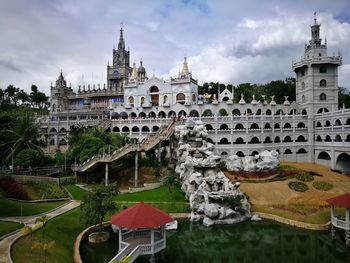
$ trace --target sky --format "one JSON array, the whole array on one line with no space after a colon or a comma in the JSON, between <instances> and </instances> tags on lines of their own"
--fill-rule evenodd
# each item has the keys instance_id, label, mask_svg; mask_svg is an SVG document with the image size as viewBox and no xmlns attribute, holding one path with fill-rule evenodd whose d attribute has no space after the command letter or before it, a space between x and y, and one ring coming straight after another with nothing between
<instances>
[{"instance_id":1,"label":"sky","mask_svg":"<svg viewBox=\"0 0 350 263\"><path fill-rule=\"evenodd\" d=\"M310 38L310 28L316 11L318 21L321 25L321 37L327 40L329 56L341 52L344 64L339 68L339 85L350 90L350 0L293 0L289 1L275 0L268 1L254 0L185 0L181 1L169 0L123 0L86 0L82 1L68 0L0 0L0 88L6 88L10 83L29 92L31 84L35 84L43 91L49 94L51 82L55 82L61 70L67 81L76 91L79 84L106 83L106 64L112 61L112 48L118 45L120 25L123 23L126 47L130 48L130 62L139 64L141 58L149 76L155 75L166 79L177 75L181 67L184 55L188 58L189 66L194 78L201 83L210 81L236 85L247 82L254 83L262 83L294 76L291 66L293 60L301 59L304 49L304 45Z\"/></svg>"}]
</instances>

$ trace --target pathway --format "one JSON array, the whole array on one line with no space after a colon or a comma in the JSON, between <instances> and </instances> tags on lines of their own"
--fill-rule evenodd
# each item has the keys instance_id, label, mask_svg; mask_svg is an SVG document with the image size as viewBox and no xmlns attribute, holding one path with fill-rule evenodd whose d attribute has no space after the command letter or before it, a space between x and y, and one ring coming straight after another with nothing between
<instances>
[{"instance_id":1,"label":"pathway","mask_svg":"<svg viewBox=\"0 0 350 263\"><path fill-rule=\"evenodd\" d=\"M54 209L45 214L21 217L2 217L1 220L7 221L18 222L18 223L22 221L26 226L30 226L32 227L36 225L40 225L42 223L35 223L36 218L41 217L39 216L45 215L49 217L50 219L60 215L73 209L79 206L80 202L74 200L64 205ZM11 252L10 254L12 244L19 238L23 235L22 231L19 231L1 241L0 242L0 263L13 263L11 256Z\"/></svg>"}]
</instances>

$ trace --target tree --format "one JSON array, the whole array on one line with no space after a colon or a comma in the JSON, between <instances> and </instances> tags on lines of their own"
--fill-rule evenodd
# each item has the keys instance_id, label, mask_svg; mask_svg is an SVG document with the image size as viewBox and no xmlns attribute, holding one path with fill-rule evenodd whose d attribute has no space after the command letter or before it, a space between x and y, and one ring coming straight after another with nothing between
<instances>
[{"instance_id":1,"label":"tree","mask_svg":"<svg viewBox=\"0 0 350 263\"><path fill-rule=\"evenodd\" d=\"M27 226L25 226L22 230L23 234L26 235L30 235L30 241L31 253L32 255L33 243L33 234L34 230L33 227Z\"/></svg>"},{"instance_id":2,"label":"tree","mask_svg":"<svg viewBox=\"0 0 350 263\"><path fill-rule=\"evenodd\" d=\"M45 243L45 237L44 232L46 223L47 223L50 218L48 216L44 215L35 219L35 223L41 223L42 225L42 242L40 247L42 248L44 252L44 258L46 263L46 251L54 245L54 240L53 242L51 241L47 243Z\"/></svg>"},{"instance_id":3,"label":"tree","mask_svg":"<svg viewBox=\"0 0 350 263\"><path fill-rule=\"evenodd\" d=\"M37 125L34 120L34 118L30 113L25 113L16 119L12 126L2 131L1 130L2 135L8 139L0 146L8 153L7 159L11 158L12 154L15 155L22 150L29 149L34 149L41 152L41 150L38 139L39 139L39 129Z\"/></svg>"},{"instance_id":4,"label":"tree","mask_svg":"<svg viewBox=\"0 0 350 263\"><path fill-rule=\"evenodd\" d=\"M45 93L39 91L37 86L36 85L32 85L31 88L30 98L33 106L40 109L44 107L48 102L48 98L45 94Z\"/></svg>"},{"instance_id":5,"label":"tree","mask_svg":"<svg viewBox=\"0 0 350 263\"><path fill-rule=\"evenodd\" d=\"M103 220L107 213L113 213L116 208L114 203L113 198L118 192L116 185L110 185L108 186L101 186L97 187L95 191L87 194L82 198L82 202L80 207L81 209L81 218L85 223L87 225L94 225L99 224L99 231L101 233Z\"/></svg>"}]
</instances>

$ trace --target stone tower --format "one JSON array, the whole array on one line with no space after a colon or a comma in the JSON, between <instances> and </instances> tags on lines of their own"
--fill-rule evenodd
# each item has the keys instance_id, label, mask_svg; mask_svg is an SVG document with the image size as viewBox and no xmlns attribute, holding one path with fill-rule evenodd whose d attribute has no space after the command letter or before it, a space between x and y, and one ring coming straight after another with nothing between
<instances>
[{"instance_id":1,"label":"stone tower","mask_svg":"<svg viewBox=\"0 0 350 263\"><path fill-rule=\"evenodd\" d=\"M71 87L68 87L66 81L63 76L62 71L61 71L59 76L57 80L56 81L56 85L54 86L51 85L50 90L50 95L51 113L60 112L66 110L67 110L68 104L68 96L73 94L73 91Z\"/></svg>"},{"instance_id":2,"label":"stone tower","mask_svg":"<svg viewBox=\"0 0 350 263\"><path fill-rule=\"evenodd\" d=\"M125 49L125 43L123 35L123 29L121 26L120 32L120 36L118 45L118 49L113 48L113 64L107 66L107 81L108 89L115 92L119 93L123 93L123 82L127 80L131 72L131 69L129 64L130 58L130 52Z\"/></svg>"},{"instance_id":3,"label":"stone tower","mask_svg":"<svg viewBox=\"0 0 350 263\"><path fill-rule=\"evenodd\" d=\"M315 15L314 22L311 26L311 39L308 44L305 44L305 51L301 60L293 63L293 70L296 74L296 101L301 105L301 109L310 116L318 113L338 110L338 66L341 66L342 59L340 55L336 56L329 56L327 53L327 41L323 43L320 37L320 24L317 23L316 14Z\"/></svg>"}]
</instances>

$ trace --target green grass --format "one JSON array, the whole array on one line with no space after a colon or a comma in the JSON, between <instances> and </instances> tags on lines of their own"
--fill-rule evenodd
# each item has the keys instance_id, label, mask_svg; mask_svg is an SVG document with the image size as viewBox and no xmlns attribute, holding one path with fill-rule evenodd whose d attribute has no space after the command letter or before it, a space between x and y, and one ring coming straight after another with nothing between
<instances>
[{"instance_id":1,"label":"green grass","mask_svg":"<svg viewBox=\"0 0 350 263\"><path fill-rule=\"evenodd\" d=\"M73 245L76 238L81 231L87 227L80 221L80 208L76 208L64 214L50 220L49 220L44 229L45 242L53 240L56 241L54 245L47 253L46 258L46 262L55 263L59 263L63 262L68 263L73 263ZM44 254L42 250L34 248L31 255L31 247L30 236L27 236L22 238L15 243L12 248L12 256L15 263L21 263L44 262ZM40 229L33 234L33 242L41 242L42 240L43 229Z\"/></svg>"},{"instance_id":2,"label":"green grass","mask_svg":"<svg viewBox=\"0 0 350 263\"><path fill-rule=\"evenodd\" d=\"M325 181L315 181L317 182L313 182L312 185L315 189L322 191L327 191L333 188L333 184L330 183Z\"/></svg>"},{"instance_id":3,"label":"green grass","mask_svg":"<svg viewBox=\"0 0 350 263\"><path fill-rule=\"evenodd\" d=\"M23 224L12 222L4 221L0 221L0 237L8 233L10 233L18 229L23 227Z\"/></svg>"},{"instance_id":4,"label":"green grass","mask_svg":"<svg viewBox=\"0 0 350 263\"><path fill-rule=\"evenodd\" d=\"M54 202L34 203L27 203L23 202L22 205L23 211L22 215L24 216L35 215L43 213L51 210L67 202L65 201L58 201ZM0 198L0 217L7 217L20 216L21 214L21 207L20 202Z\"/></svg>"},{"instance_id":5,"label":"green grass","mask_svg":"<svg viewBox=\"0 0 350 263\"><path fill-rule=\"evenodd\" d=\"M74 200L81 200L83 196L87 193L87 191L83 189L82 188L75 185L66 185L65 187L70 193L73 197Z\"/></svg>"},{"instance_id":6,"label":"green grass","mask_svg":"<svg viewBox=\"0 0 350 263\"><path fill-rule=\"evenodd\" d=\"M140 192L128 194L122 194L118 195L113 199L116 201L123 201L138 202L142 201L147 202L186 202L187 204L187 200L185 199L185 195L180 188L172 188L171 193L169 190L167 186L161 186L161 187L151 190Z\"/></svg>"},{"instance_id":7,"label":"green grass","mask_svg":"<svg viewBox=\"0 0 350 263\"><path fill-rule=\"evenodd\" d=\"M189 203L183 202L146 202L146 203L158 208L165 212L170 213L189 213L190 209L190 207ZM128 202L118 201L120 202L116 202L117 211L120 211L137 203L138 202Z\"/></svg>"}]
</instances>

